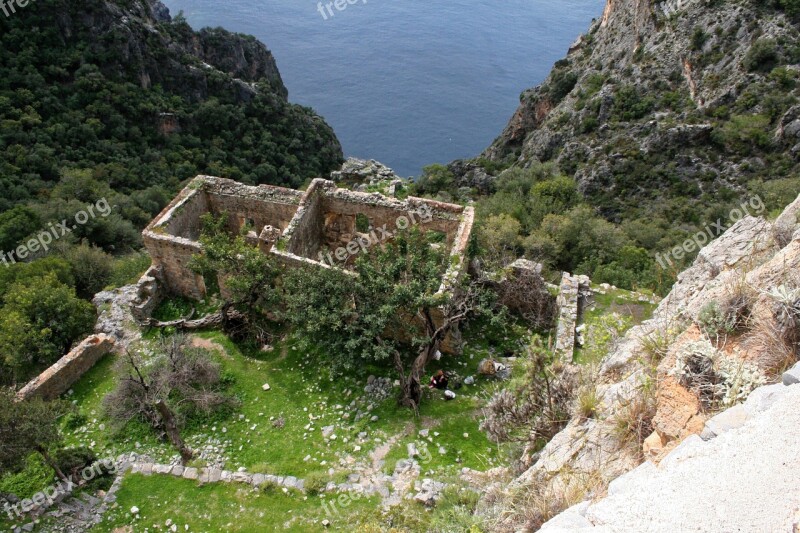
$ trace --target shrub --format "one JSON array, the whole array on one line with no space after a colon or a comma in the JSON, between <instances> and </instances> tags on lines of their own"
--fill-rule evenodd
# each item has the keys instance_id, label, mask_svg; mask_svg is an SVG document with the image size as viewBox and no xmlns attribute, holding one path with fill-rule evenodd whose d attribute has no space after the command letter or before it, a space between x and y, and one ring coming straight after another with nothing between
<instances>
[{"instance_id":1,"label":"shrub","mask_svg":"<svg viewBox=\"0 0 800 533\"><path fill-rule=\"evenodd\" d=\"M633 86L624 86L617 91L614 97L613 115L616 119L626 121L636 120L644 117L651 111L654 106L655 102L652 97L647 96L643 97L641 91Z\"/></svg>"},{"instance_id":2,"label":"shrub","mask_svg":"<svg viewBox=\"0 0 800 533\"><path fill-rule=\"evenodd\" d=\"M706 304L700 311L698 315L698 324L703 332L711 338L715 338L722 334L728 334L733 332L735 328L735 320L726 313L725 313L717 302L713 301Z\"/></svg>"},{"instance_id":3,"label":"shrub","mask_svg":"<svg viewBox=\"0 0 800 533\"><path fill-rule=\"evenodd\" d=\"M754 365L722 354L705 338L688 344L681 349L676 358L675 366L670 372L682 385L697 395L705 407L729 407L746 399L750 392L765 383L765 379Z\"/></svg>"},{"instance_id":4,"label":"shrub","mask_svg":"<svg viewBox=\"0 0 800 533\"><path fill-rule=\"evenodd\" d=\"M446 166L439 164L433 164L423 168L423 173L414 184L414 191L418 194L427 194L432 195L444 191L448 191L452 189L454 185L454 175Z\"/></svg>"},{"instance_id":5,"label":"shrub","mask_svg":"<svg viewBox=\"0 0 800 533\"><path fill-rule=\"evenodd\" d=\"M479 426L492 440L499 442L524 441L542 439L547 441L557 433L569 422L577 381L575 372L568 366L551 365L552 354L536 343L528 347L528 357L524 360L527 367L527 380L515 391L505 389L495 393L483 410L484 417Z\"/></svg>"},{"instance_id":6,"label":"shrub","mask_svg":"<svg viewBox=\"0 0 800 533\"><path fill-rule=\"evenodd\" d=\"M559 102L571 92L577 83L578 79L578 75L574 72L569 71L557 70L553 74L548 92L553 104L557 104Z\"/></svg>"},{"instance_id":7,"label":"shrub","mask_svg":"<svg viewBox=\"0 0 800 533\"><path fill-rule=\"evenodd\" d=\"M53 455L53 459L63 473L72 479L80 479L81 470L97 461L97 456L89 447L77 447L75 448L68 448L57 450Z\"/></svg>"},{"instance_id":8,"label":"shrub","mask_svg":"<svg viewBox=\"0 0 800 533\"><path fill-rule=\"evenodd\" d=\"M770 148L772 144L772 138L770 134L770 121L768 116L756 114L754 115L735 115L720 128L715 129L711 136L714 141L728 149L738 153L752 154L753 147L764 149Z\"/></svg>"},{"instance_id":9,"label":"shrub","mask_svg":"<svg viewBox=\"0 0 800 533\"><path fill-rule=\"evenodd\" d=\"M80 297L90 298L105 287L110 280L113 272L111 256L106 253L99 248L89 245L84 242L78 246L71 247L64 252L64 257L70 265L75 279L76 292Z\"/></svg>"},{"instance_id":10,"label":"shrub","mask_svg":"<svg viewBox=\"0 0 800 533\"><path fill-rule=\"evenodd\" d=\"M778 0L778 5L786 12L787 16L795 20L800 19L800 0Z\"/></svg>"},{"instance_id":11,"label":"shrub","mask_svg":"<svg viewBox=\"0 0 800 533\"><path fill-rule=\"evenodd\" d=\"M768 72L774 68L779 58L778 53L777 44L775 40L771 39L758 39L751 47L748 51L743 60L743 65L748 71L753 72L757 71Z\"/></svg>"},{"instance_id":12,"label":"shrub","mask_svg":"<svg viewBox=\"0 0 800 533\"><path fill-rule=\"evenodd\" d=\"M305 477L304 484L304 488L307 494L312 495L317 495L323 492L330 480L330 476L325 472L311 472Z\"/></svg>"},{"instance_id":13,"label":"shrub","mask_svg":"<svg viewBox=\"0 0 800 533\"><path fill-rule=\"evenodd\" d=\"M702 27L696 26L692 35L691 40L691 49L695 51L699 51L703 48L709 37Z\"/></svg>"},{"instance_id":14,"label":"shrub","mask_svg":"<svg viewBox=\"0 0 800 533\"><path fill-rule=\"evenodd\" d=\"M796 84L796 75L795 71L787 69L786 67L777 67L769 74L769 79L777 84L782 89L788 91L794 88Z\"/></svg>"},{"instance_id":15,"label":"shrub","mask_svg":"<svg viewBox=\"0 0 800 533\"><path fill-rule=\"evenodd\" d=\"M87 421L87 417L79 412L69 412L64 418L64 428L71 431L79 428L85 425Z\"/></svg>"},{"instance_id":16,"label":"shrub","mask_svg":"<svg viewBox=\"0 0 800 533\"><path fill-rule=\"evenodd\" d=\"M18 472L10 472L6 471L0 478L0 492L13 494L20 498L29 498L39 491L51 484L54 478L53 470L45 463L43 459L37 452L28 456L23 467L25 468Z\"/></svg>"},{"instance_id":17,"label":"shrub","mask_svg":"<svg viewBox=\"0 0 800 533\"><path fill-rule=\"evenodd\" d=\"M766 294L773 300L773 312L777 325L778 330L785 342L796 349L797 345L800 340L800 288L795 288L791 289L784 285L782 285L771 290Z\"/></svg>"},{"instance_id":18,"label":"shrub","mask_svg":"<svg viewBox=\"0 0 800 533\"><path fill-rule=\"evenodd\" d=\"M151 258L145 253L134 253L129 255L121 257L115 259L112 265L112 271L106 288L116 288L131 284L136 283L144 273L151 265Z\"/></svg>"},{"instance_id":19,"label":"shrub","mask_svg":"<svg viewBox=\"0 0 800 533\"><path fill-rule=\"evenodd\" d=\"M6 364L17 372L17 376L22 379L38 368L49 365L63 355L73 342L92 329L95 318L95 310L92 304L77 298L73 289L64 285L52 274L48 274L41 278L27 280L13 284L5 295L6 301L0 321L0 352L4 357Z\"/></svg>"}]
</instances>

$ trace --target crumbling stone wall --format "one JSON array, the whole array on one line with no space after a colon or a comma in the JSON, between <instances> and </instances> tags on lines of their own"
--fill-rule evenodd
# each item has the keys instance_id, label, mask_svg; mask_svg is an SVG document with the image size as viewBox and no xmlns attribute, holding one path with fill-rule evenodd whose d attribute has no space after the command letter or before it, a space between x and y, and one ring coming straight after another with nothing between
<instances>
[{"instance_id":1,"label":"crumbling stone wall","mask_svg":"<svg viewBox=\"0 0 800 533\"><path fill-rule=\"evenodd\" d=\"M296 212L302 192L289 189L264 185L255 187L244 185L230 180L199 175L159 214L143 232L144 243L152 258L162 285L169 291L194 299L202 299L206 293L205 281L189 267L193 256L201 252L202 248L198 241L201 228L201 216L206 213L217 215L227 211L229 218L228 227L231 232L238 233L245 224L251 225L254 231L253 238L257 240L265 227L270 226L282 231L286 228Z\"/></svg>"},{"instance_id":2,"label":"crumbling stone wall","mask_svg":"<svg viewBox=\"0 0 800 533\"><path fill-rule=\"evenodd\" d=\"M274 186L248 186L231 180L199 175L148 225L143 234L145 244L153 259L154 271L167 291L195 299L202 299L206 292L204 280L189 268L191 258L202 250L199 241L201 215L205 213L219 214L225 212L229 214L228 229L236 234L246 225L252 228L247 239L264 251L273 253L287 265L310 264L328 268L319 260L318 253L324 247L333 249L347 244L363 234L356 231L356 218L360 215L366 217L373 228L384 228L395 233L399 217L405 217L425 231L438 231L444 234L444 246L449 247L451 259L440 290L448 290L465 269L463 261L474 221L473 208L412 197L402 201L375 193L356 192L337 188L334 182L315 178L305 192Z\"/></svg>"},{"instance_id":3,"label":"crumbling stone wall","mask_svg":"<svg viewBox=\"0 0 800 533\"><path fill-rule=\"evenodd\" d=\"M61 396L105 355L113 351L115 343L112 337L104 334L96 334L88 337L61 359L30 382L17 393L17 400L23 400L35 397L51 400Z\"/></svg>"},{"instance_id":4,"label":"crumbling stone wall","mask_svg":"<svg viewBox=\"0 0 800 533\"><path fill-rule=\"evenodd\" d=\"M319 188L319 183L315 180L308 189L301 199L299 207L284 236L287 251L294 255L311 259L316 255L322 244L326 218L324 207L324 199Z\"/></svg>"},{"instance_id":5,"label":"crumbling stone wall","mask_svg":"<svg viewBox=\"0 0 800 533\"><path fill-rule=\"evenodd\" d=\"M585 294L590 291L590 279L586 276L574 276L564 271L556 303L558 310L558 321L555 351L557 357L563 362L571 363L573 360L576 337L576 327L583 305L586 300Z\"/></svg>"},{"instance_id":6,"label":"crumbling stone wall","mask_svg":"<svg viewBox=\"0 0 800 533\"><path fill-rule=\"evenodd\" d=\"M254 187L227 180L205 177L203 189L208 197L210 210L215 216L227 211L229 217L228 228L232 233L238 233L245 224L249 224L258 236L265 226L272 226L284 231L296 213L303 192L285 188L266 185Z\"/></svg>"},{"instance_id":7,"label":"crumbling stone wall","mask_svg":"<svg viewBox=\"0 0 800 533\"><path fill-rule=\"evenodd\" d=\"M202 251L199 240L201 216L205 213L229 213L228 230L238 234L245 225L251 229L245 238L264 252L273 254L286 266L310 265L322 268L332 268L317 256L322 248L334 249L347 246L366 234L357 232L357 216L366 217L370 226L380 238L386 236L377 228L384 228L392 234L416 226L425 231L437 231L443 234L443 244L449 251L450 258L439 292L450 291L465 270L465 255L474 222L474 208L411 197L401 200L376 193L356 192L338 188L332 181L315 178L305 192L265 185L252 187L226 179L198 175L148 226L143 233L145 245L153 258L153 268L147 273L157 279L157 284L166 291L195 299L202 299L206 293L205 281L189 268L192 257ZM397 225L403 216L408 224ZM447 346L458 344L448 339Z\"/></svg>"}]
</instances>

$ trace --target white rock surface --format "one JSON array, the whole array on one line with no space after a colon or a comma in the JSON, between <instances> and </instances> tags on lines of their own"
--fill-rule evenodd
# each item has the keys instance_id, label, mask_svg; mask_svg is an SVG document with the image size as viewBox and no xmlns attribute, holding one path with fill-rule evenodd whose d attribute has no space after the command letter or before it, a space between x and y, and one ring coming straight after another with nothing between
<instances>
[{"instance_id":1,"label":"white rock surface","mask_svg":"<svg viewBox=\"0 0 800 533\"><path fill-rule=\"evenodd\" d=\"M661 532L782 531L791 532L800 519L800 477L794 475L800 462L800 394L800 386L790 386L784 394L774 395L774 404L765 410L758 412L741 427L730 429L712 440L704 442L694 435L669 455L656 467L651 463L646 463L613 483L606 498L585 507L571 509L544 525L541 532L569 531Z\"/></svg>"}]
</instances>

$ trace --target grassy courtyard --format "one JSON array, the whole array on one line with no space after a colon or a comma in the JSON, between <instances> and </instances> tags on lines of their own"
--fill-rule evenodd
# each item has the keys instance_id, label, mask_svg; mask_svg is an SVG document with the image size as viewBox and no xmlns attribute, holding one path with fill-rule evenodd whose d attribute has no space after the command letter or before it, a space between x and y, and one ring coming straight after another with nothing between
<instances>
[{"instance_id":1,"label":"grassy courtyard","mask_svg":"<svg viewBox=\"0 0 800 533\"><path fill-rule=\"evenodd\" d=\"M380 369L365 369L361 375L332 378L318 361L325 355L317 351L303 351L291 337L275 343L272 350L267 352L236 344L217 331L199 334L193 342L212 351L240 404L234 411L212 419L189 420L183 434L192 447L210 446L218 449L227 469L246 468L250 471L302 477L312 472L338 468L342 459L367 461L374 448L391 440L393 444L388 456L387 467L393 469L393 462L406 456L406 444L416 441L421 449L430 448L431 458L425 466L431 470L454 471L464 466L476 469L491 468L497 460L499 450L478 430L480 402L498 384L478 377L475 385L462 387L455 401L445 401L440 391L427 392L418 417L396 404L397 387L388 397L375 401L363 392L369 373L380 375ZM111 423L103 418L102 399L114 386L114 356L109 356L83 377L67 396L76 406L84 423L65 429L68 444L90 446L102 457L133 451L166 463L175 453L168 444L158 441L146 426L134 421L115 431ZM463 359L444 358L442 368L455 370L462 376L475 375L478 362L489 353L488 347L468 347ZM333 426L335 438L323 438L322 428ZM419 437L418 430L429 429L428 438ZM261 388L269 383L268 392ZM359 411L363 417L356 421Z\"/></svg>"},{"instance_id":2,"label":"grassy courtyard","mask_svg":"<svg viewBox=\"0 0 800 533\"><path fill-rule=\"evenodd\" d=\"M445 357L428 370L429 375L440 368L456 372L461 377L474 376L475 383L458 388L456 400L446 401L441 391L426 390L419 413L397 406L398 385L389 368L370 367L348 376L331 376L324 362L327 355L322 348L306 349L289 332L279 332L268 349L235 342L219 331L195 333L189 342L210 351L220 367L229 392L238 399L237 406L215 416L186 419L182 434L198 455L191 466L218 466L226 469L341 482L368 469L391 476L398 462L408 458L409 444L417 449L421 475L457 486L462 467L483 471L507 463L509 448L492 442L479 429L484 402L505 383L482 377L477 372L479 362L486 357L505 357L516 370L513 382L520 380L525 361L514 362L514 357L523 357L532 332L513 324L500 331L478 322L464 331L465 348L462 357ZM110 531L125 525L134 531L170 529L163 524L189 525L191 531L309 530L331 516L324 496L277 489L256 490L246 485L222 484L200 485L196 482L165 476L128 475L118 495L118 504L106 516L99 530ZM169 444L156 438L148 426L135 420L120 428L104 416L103 398L115 388L117 355L106 356L64 396L76 409L61 425L68 446L89 446L102 458L133 452L165 464L178 455ZM615 337L650 315L655 306L626 291L613 290L595 294L594 304L583 316L588 342L576 352L577 361L591 364ZM53 475L34 456L23 473L0 480L0 487L26 497L50 484ZM371 516L380 508L380 496L355 500L340 510L331 528L360 522L369 532ZM425 520L430 513L414 502L405 502L394 511L407 520ZM469 516L459 492L434 512ZM370 376L389 379L382 396L364 390ZM180 316L185 310L173 303L160 311L162 317ZM145 345L163 334L152 330L145 335ZM382 523L393 522L391 517L382 516ZM129 510L134 506L139 509L138 517Z\"/></svg>"}]
</instances>

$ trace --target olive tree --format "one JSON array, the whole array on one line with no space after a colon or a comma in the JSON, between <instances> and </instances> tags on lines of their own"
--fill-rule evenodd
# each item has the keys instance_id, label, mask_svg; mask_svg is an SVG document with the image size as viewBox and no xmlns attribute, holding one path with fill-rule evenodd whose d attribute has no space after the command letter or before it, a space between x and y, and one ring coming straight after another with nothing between
<instances>
[{"instance_id":1,"label":"olive tree","mask_svg":"<svg viewBox=\"0 0 800 533\"><path fill-rule=\"evenodd\" d=\"M421 232L413 230L380 247L376 247L357 258L352 272L314 266L298 269L288 274L285 281L286 318L300 336L310 344L324 346L329 354L329 363L333 372L339 373L356 369L368 361L390 365L397 371L402 385L401 404L416 409L422 399L422 373L449 334L469 316L487 310L490 304L489 293L476 283L462 283L451 291L439 292L442 276L448 265L448 257L429 243Z\"/></svg>"}]
</instances>

